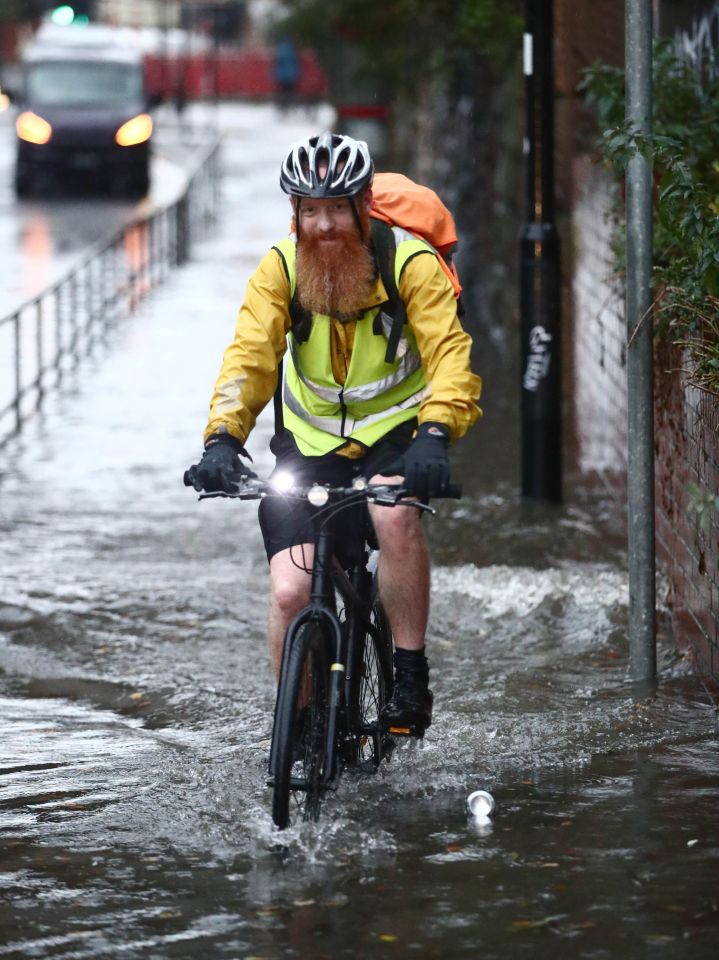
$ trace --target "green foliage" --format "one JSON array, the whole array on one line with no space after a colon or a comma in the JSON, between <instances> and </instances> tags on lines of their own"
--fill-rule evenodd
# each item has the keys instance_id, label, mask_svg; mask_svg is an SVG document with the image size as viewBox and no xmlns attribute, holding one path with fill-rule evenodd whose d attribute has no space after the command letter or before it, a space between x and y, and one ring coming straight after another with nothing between
<instances>
[{"instance_id":1,"label":"green foliage","mask_svg":"<svg viewBox=\"0 0 719 960\"><path fill-rule=\"evenodd\" d=\"M719 396L719 215L719 124L716 105L719 98L719 72L698 73L682 58L668 41L657 41L654 52L652 133L641 137L624 119L624 71L598 62L586 70L579 88L595 112L601 133L597 144L602 157L621 176L630 157L638 150L652 161L655 187L654 218L654 282L660 298L657 307L657 330L688 348L693 364L690 379L701 388ZM616 256L623 257L623 246L618 242L614 246ZM617 223L623 227L623 210L618 209ZM623 260L617 262L618 271L623 271Z\"/></svg>"},{"instance_id":2,"label":"green foliage","mask_svg":"<svg viewBox=\"0 0 719 960\"><path fill-rule=\"evenodd\" d=\"M343 45L353 45L363 52L382 84L392 96L411 95L419 77L448 79L472 58L485 57L497 61L506 61L516 50L523 27L520 2L513 0L499 4L494 0L384 0L376 3L365 0L285 0L284 5L288 15L282 26L292 31L300 40L313 46L326 62Z\"/></svg>"}]
</instances>

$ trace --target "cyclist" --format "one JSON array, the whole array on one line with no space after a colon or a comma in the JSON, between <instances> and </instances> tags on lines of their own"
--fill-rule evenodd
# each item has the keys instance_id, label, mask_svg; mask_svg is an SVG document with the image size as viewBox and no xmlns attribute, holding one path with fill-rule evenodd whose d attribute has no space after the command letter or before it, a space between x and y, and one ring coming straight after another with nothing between
<instances>
[{"instance_id":1,"label":"cyclist","mask_svg":"<svg viewBox=\"0 0 719 960\"><path fill-rule=\"evenodd\" d=\"M396 244L395 274L408 317L394 363L385 363L387 343L378 313L387 300L370 235L373 165L366 143L342 135L326 133L293 143L281 166L280 187L290 196L294 232L265 255L250 280L237 320L233 342L227 347L211 401L203 457L187 471L186 480L198 490L231 490L233 477L251 475L245 443L258 415L277 391L283 357L286 367L281 406L276 396L276 431L270 445L278 470L289 470L298 482L347 485L360 474L375 482L400 481L420 499L442 493L449 480L448 446L477 420L481 380L469 370L471 339L460 325L454 292L431 246L404 233ZM394 636L395 687L379 718L385 727L405 727L420 737L431 722L433 702L424 642L429 610L429 558L418 511L370 505L371 518L380 548L379 591ZM312 548L312 507L269 497L260 503L259 518L270 569L269 648L275 671L279 671L284 634L290 621L309 600Z\"/></svg>"}]
</instances>

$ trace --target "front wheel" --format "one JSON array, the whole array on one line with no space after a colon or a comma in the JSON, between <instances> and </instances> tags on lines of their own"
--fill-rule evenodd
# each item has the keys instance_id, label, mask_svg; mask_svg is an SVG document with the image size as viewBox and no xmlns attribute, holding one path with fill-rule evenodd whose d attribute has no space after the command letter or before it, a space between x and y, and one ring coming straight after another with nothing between
<instances>
[{"instance_id":1,"label":"front wheel","mask_svg":"<svg viewBox=\"0 0 719 960\"><path fill-rule=\"evenodd\" d=\"M358 654L359 666L359 681L355 688L357 700L353 711L358 721L358 761L363 766L378 766L392 744L391 738L381 733L379 726L379 714L392 693L393 680L392 661L393 642L389 623L380 601L377 597L373 604L370 618L372 629L366 631Z\"/></svg>"},{"instance_id":2,"label":"front wheel","mask_svg":"<svg viewBox=\"0 0 719 960\"><path fill-rule=\"evenodd\" d=\"M278 828L283 829L296 821L316 821L319 816L324 789L329 701L329 665L327 659L327 649L321 629L317 623L305 623L290 640L291 647L278 691L273 736L273 787L272 818Z\"/></svg>"}]
</instances>

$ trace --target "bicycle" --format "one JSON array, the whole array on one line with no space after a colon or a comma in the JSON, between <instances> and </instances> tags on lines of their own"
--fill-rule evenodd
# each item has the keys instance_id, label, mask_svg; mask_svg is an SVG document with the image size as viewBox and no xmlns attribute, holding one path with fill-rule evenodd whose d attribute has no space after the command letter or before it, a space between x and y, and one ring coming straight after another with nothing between
<instances>
[{"instance_id":1,"label":"bicycle","mask_svg":"<svg viewBox=\"0 0 719 960\"><path fill-rule=\"evenodd\" d=\"M411 736L416 732L409 728L380 729L379 714L393 691L392 632L377 592L376 575L378 552L374 547L369 512L363 507L362 544L355 563L346 571L335 554L335 529L329 521L346 507L369 502L391 507L403 506L435 513L427 503L408 499L408 491L400 485L373 485L358 477L350 488L316 485L278 490L275 482L249 478L238 481L236 491L200 494L200 500L220 496L244 500L273 496L307 500L318 509L309 603L289 624L285 637L275 708L269 763L269 783L272 788L272 818L278 829L285 829L295 820L317 821L326 792L337 788L341 773L346 769L375 771L394 746L394 736ZM444 496L460 497L460 488L452 484Z\"/></svg>"}]
</instances>

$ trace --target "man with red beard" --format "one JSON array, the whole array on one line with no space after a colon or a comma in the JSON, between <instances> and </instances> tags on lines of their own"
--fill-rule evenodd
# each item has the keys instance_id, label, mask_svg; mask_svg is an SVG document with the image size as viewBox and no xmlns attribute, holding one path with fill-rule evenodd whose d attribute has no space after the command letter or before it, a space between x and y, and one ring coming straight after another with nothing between
<instances>
[{"instance_id":1,"label":"man with red beard","mask_svg":"<svg viewBox=\"0 0 719 960\"><path fill-rule=\"evenodd\" d=\"M387 292L382 281L370 230L373 166L365 142L328 133L295 143L283 161L279 183L292 202L294 232L269 251L250 280L231 345L227 349L211 403L203 458L186 473L186 482L199 490L231 490L238 475L254 475L240 458L247 455L244 444L260 412L276 392L282 358L286 363L282 393L282 414L270 446L279 469L291 471L297 482L348 485L359 475L373 482L400 481L418 498L442 494L449 481L448 443L464 434L481 413L477 405L481 382L469 369L471 339L460 326L454 292L431 245L395 227L395 275L407 316L394 361L387 363ZM395 688L379 719L385 726L409 727L420 737L431 722L433 701L424 646L429 607L429 559L419 512L371 505L370 513L380 548L379 591L395 639ZM279 672L284 634L291 619L309 602L312 508L269 497L261 502L259 516L270 568L271 592L268 635L272 663Z\"/></svg>"}]
</instances>

